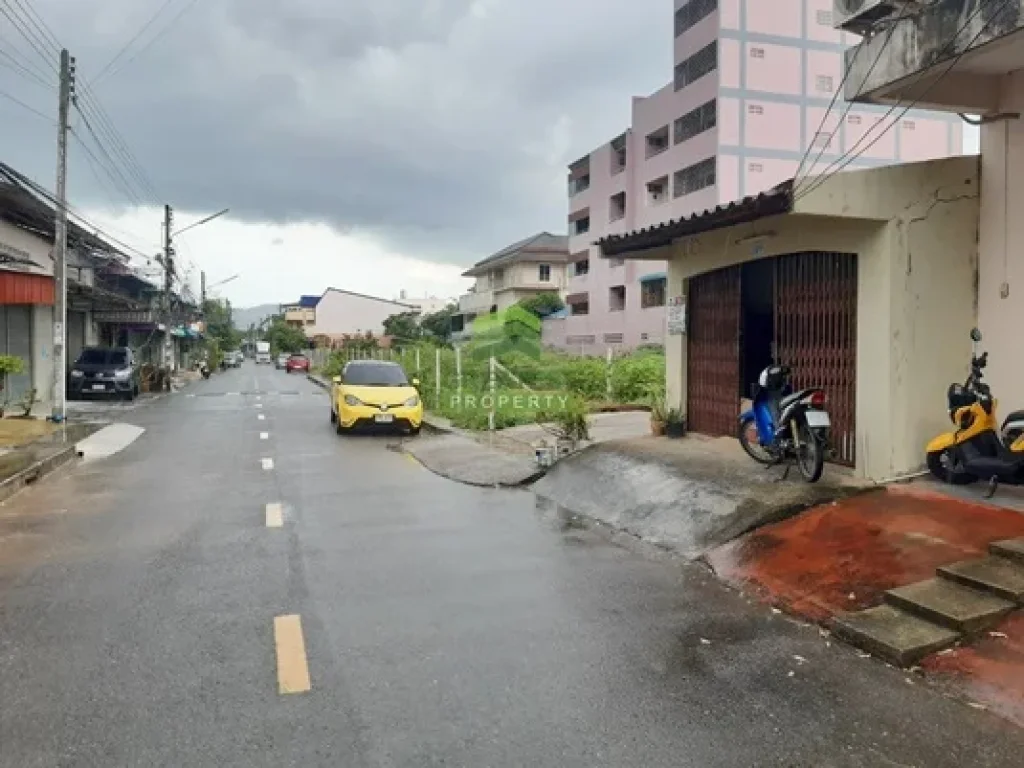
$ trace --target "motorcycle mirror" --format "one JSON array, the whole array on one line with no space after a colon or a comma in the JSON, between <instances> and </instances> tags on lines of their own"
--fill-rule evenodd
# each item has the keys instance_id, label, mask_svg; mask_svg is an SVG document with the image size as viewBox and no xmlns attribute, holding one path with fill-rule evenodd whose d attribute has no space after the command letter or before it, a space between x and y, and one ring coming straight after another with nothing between
<instances>
[{"instance_id":1,"label":"motorcycle mirror","mask_svg":"<svg viewBox=\"0 0 1024 768\"><path fill-rule=\"evenodd\" d=\"M982 342L982 335L979 329L975 327L970 331L970 336L973 342L978 343Z\"/></svg>"}]
</instances>

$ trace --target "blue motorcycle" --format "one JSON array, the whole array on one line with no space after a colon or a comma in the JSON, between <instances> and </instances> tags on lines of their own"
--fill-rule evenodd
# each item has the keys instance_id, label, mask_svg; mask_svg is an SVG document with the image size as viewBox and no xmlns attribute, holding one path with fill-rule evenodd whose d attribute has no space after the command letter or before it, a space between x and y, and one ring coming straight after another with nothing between
<instances>
[{"instance_id":1,"label":"blue motorcycle","mask_svg":"<svg viewBox=\"0 0 1024 768\"><path fill-rule=\"evenodd\" d=\"M773 465L792 460L796 462L801 474L807 482L815 482L821 478L827 449L830 419L825 407L827 400L824 390L816 387L793 391L790 383L791 371L788 367L773 365L762 371L754 388L752 408L740 414L738 436L741 446L756 461L765 465Z\"/></svg>"}]
</instances>

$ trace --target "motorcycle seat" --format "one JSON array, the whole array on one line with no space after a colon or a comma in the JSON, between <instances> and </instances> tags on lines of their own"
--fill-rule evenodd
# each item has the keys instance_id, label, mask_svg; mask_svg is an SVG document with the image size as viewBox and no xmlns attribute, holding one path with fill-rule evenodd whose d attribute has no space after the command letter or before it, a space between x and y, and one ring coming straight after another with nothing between
<instances>
[{"instance_id":1,"label":"motorcycle seat","mask_svg":"<svg viewBox=\"0 0 1024 768\"><path fill-rule=\"evenodd\" d=\"M1003 427L1010 423L1015 422L1024 422L1024 410L1017 410L1007 415L1003 423Z\"/></svg>"}]
</instances>

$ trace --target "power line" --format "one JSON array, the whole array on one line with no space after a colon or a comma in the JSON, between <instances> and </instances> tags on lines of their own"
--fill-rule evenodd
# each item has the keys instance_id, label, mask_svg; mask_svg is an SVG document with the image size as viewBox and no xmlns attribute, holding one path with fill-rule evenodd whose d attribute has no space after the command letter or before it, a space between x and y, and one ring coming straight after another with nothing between
<instances>
[{"instance_id":1,"label":"power line","mask_svg":"<svg viewBox=\"0 0 1024 768\"><path fill-rule=\"evenodd\" d=\"M93 85L97 85L101 80L130 48L146 31L175 0L166 0L151 17L142 26L101 70L97 74L91 81Z\"/></svg>"},{"instance_id":2,"label":"power line","mask_svg":"<svg viewBox=\"0 0 1024 768\"><path fill-rule=\"evenodd\" d=\"M802 190L798 190L794 199L800 199L811 193L873 146L911 109L915 106L940 82L946 77L988 28L1010 5L1012 0L1002 0L1000 5L976 34L952 60L946 68L919 94L913 99L887 127L858 152L854 152L857 148L874 130L879 125L884 124L887 118L904 103L904 98L899 99L896 104L892 105L880 120L873 126L843 155L828 166L822 174L816 177ZM954 48L959 37L968 27L975 17L987 9L980 5L965 21L948 42L942 53ZM828 172L838 164L834 171Z\"/></svg>"},{"instance_id":3,"label":"power line","mask_svg":"<svg viewBox=\"0 0 1024 768\"><path fill-rule=\"evenodd\" d=\"M57 73L57 68L54 64L52 53L48 53L46 49L49 44L44 38L40 38L32 32L29 26L16 10L5 2L0 8L0 12L9 20L13 28L28 42L30 46L53 72Z\"/></svg>"},{"instance_id":4,"label":"power line","mask_svg":"<svg viewBox=\"0 0 1024 768\"><path fill-rule=\"evenodd\" d=\"M157 42L167 35L172 28L197 4L198 0L186 0L186 3L175 16L140 48L118 67L111 67L112 63L99 75L93 79L93 85L97 84L103 75L115 75L136 60ZM162 13L175 0L167 0L139 32L118 55L115 60L121 56L134 41L140 37L143 33Z\"/></svg>"},{"instance_id":5,"label":"power line","mask_svg":"<svg viewBox=\"0 0 1024 768\"><path fill-rule=\"evenodd\" d=\"M815 139L820 134L840 94L853 71L854 64L862 49L862 44L855 48L853 56L846 66L842 79L833 93L832 98L814 134ZM861 84L862 87L877 65L890 42L898 23L909 15L909 10L905 10L903 14L892 22L887 31L887 36L864 78ZM794 185L799 185L801 170L805 162L814 148L813 137L805 151L794 177ZM808 167L804 177L809 176L831 142L831 135L830 140L822 143L814 160ZM853 106L853 102L848 101L842 113L837 119L837 126L841 126L843 121ZM876 25L884 23L880 20Z\"/></svg>"},{"instance_id":6,"label":"power line","mask_svg":"<svg viewBox=\"0 0 1024 768\"><path fill-rule=\"evenodd\" d=\"M19 61L11 54L0 48L0 56L8 62L0 61L0 65L4 66L14 71L24 77L50 90L56 90L56 84L48 81L36 71L33 70Z\"/></svg>"},{"instance_id":7,"label":"power line","mask_svg":"<svg viewBox=\"0 0 1024 768\"><path fill-rule=\"evenodd\" d=\"M28 111L52 124L56 124L56 122L52 116L47 115L24 102L8 93L0 90L0 96L20 106Z\"/></svg>"},{"instance_id":8,"label":"power line","mask_svg":"<svg viewBox=\"0 0 1024 768\"><path fill-rule=\"evenodd\" d=\"M71 133L89 158L96 162L118 189L138 206L138 197L127 183L124 176L112 162L106 164L96 156L77 131L72 129ZM97 141L97 148L110 160L105 148ZM85 123L88 131L96 142L96 137L89 125Z\"/></svg>"}]
</instances>

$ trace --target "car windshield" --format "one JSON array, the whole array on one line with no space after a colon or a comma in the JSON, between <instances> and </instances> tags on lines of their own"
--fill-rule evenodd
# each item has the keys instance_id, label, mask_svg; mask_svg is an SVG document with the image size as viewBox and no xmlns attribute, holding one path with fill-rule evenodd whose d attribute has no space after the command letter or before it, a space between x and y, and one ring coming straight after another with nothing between
<instances>
[{"instance_id":1,"label":"car windshield","mask_svg":"<svg viewBox=\"0 0 1024 768\"><path fill-rule=\"evenodd\" d=\"M344 371L343 380L345 384L361 386L408 386L408 380L403 369L397 364L360 364L358 365L351 365Z\"/></svg>"},{"instance_id":2,"label":"car windshield","mask_svg":"<svg viewBox=\"0 0 1024 768\"><path fill-rule=\"evenodd\" d=\"M292 355L290 359L295 362L305 362L305 356L301 355Z\"/></svg>"},{"instance_id":3,"label":"car windshield","mask_svg":"<svg viewBox=\"0 0 1024 768\"><path fill-rule=\"evenodd\" d=\"M124 350L95 348L83 350L79 356L77 363L87 365L124 365L127 361L127 354Z\"/></svg>"}]
</instances>

